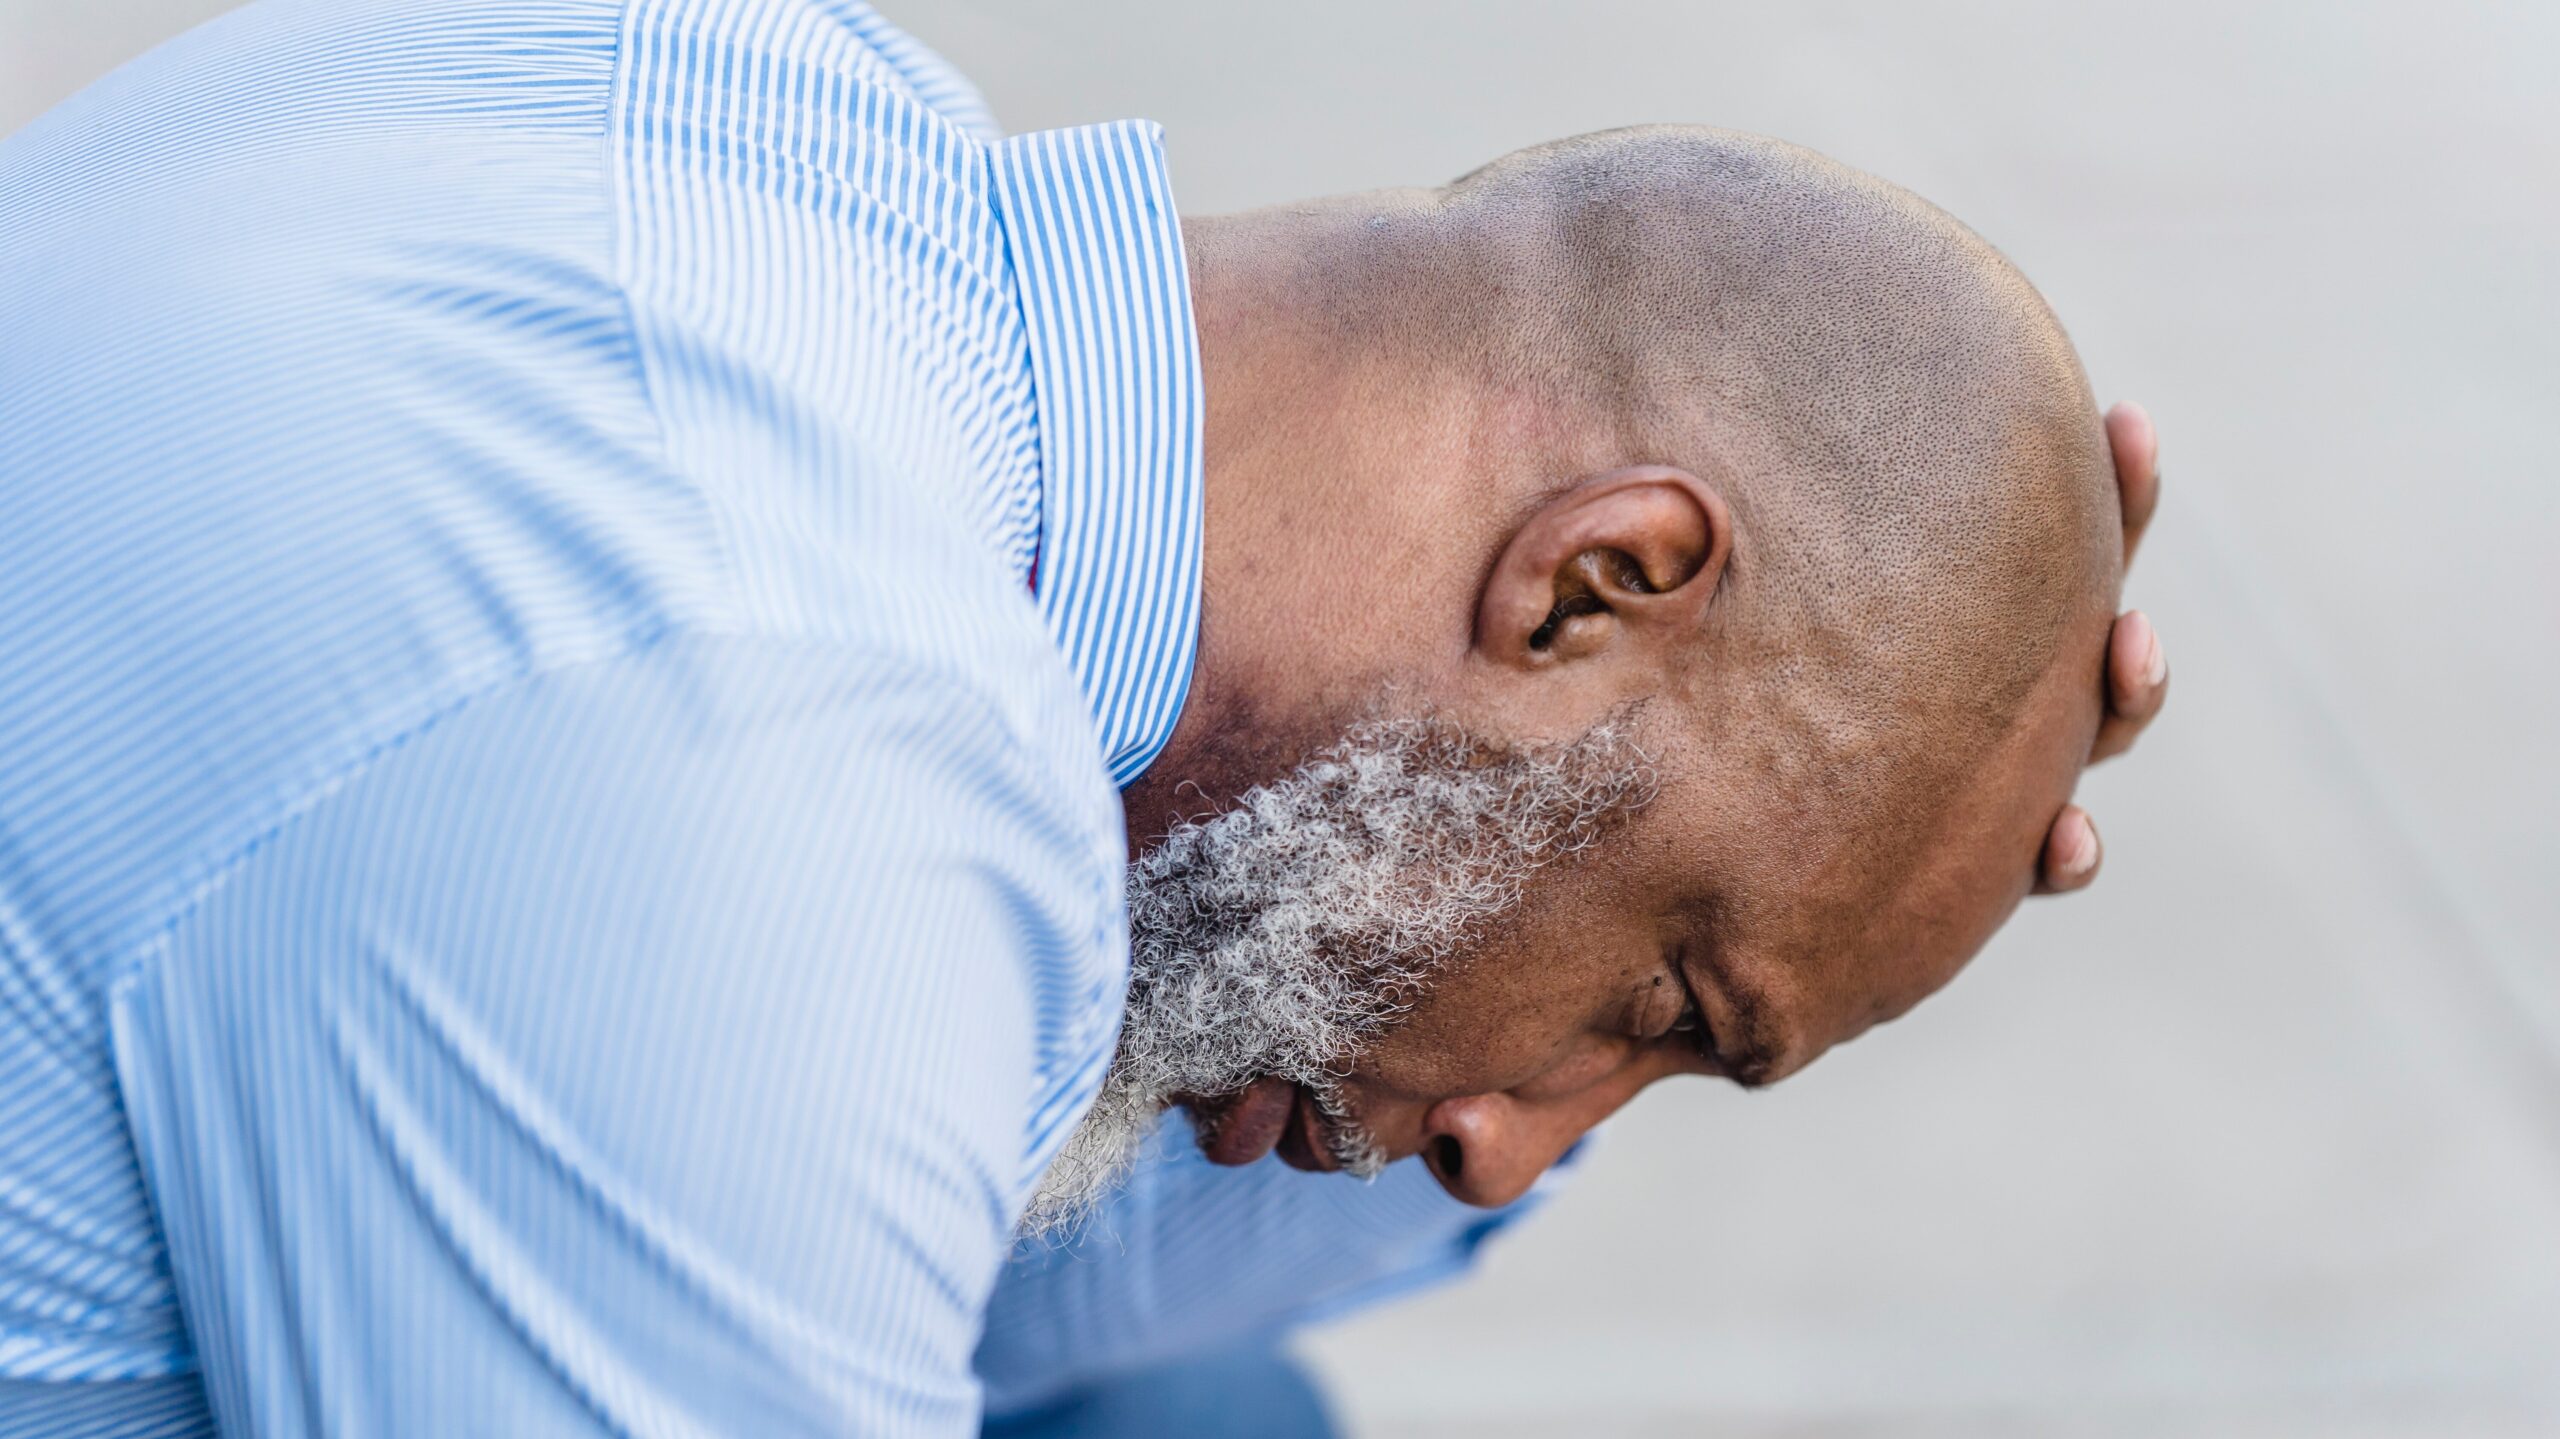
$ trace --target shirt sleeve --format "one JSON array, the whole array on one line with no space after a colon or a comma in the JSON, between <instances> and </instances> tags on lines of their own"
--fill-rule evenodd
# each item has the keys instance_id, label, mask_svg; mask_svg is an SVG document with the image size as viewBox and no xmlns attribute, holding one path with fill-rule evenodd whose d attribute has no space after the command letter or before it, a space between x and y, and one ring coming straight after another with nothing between
<instances>
[{"instance_id":1,"label":"shirt sleeve","mask_svg":"<svg viewBox=\"0 0 2560 1439\"><path fill-rule=\"evenodd\" d=\"M1024 1241L1016 1247L995 1290L975 1360L990 1415L1015 1414L1039 1407L1093 1383L1339 1315L1455 1279L1470 1270L1484 1242L1542 1206L1565 1184L1581 1145L1516 1203L1496 1211L1477 1209L1450 1198L1420 1162L1395 1163L1371 1183L1294 1170L1274 1158L1229 1169L1201 1156L1186 1118L1176 1111L1151 1141L1127 1183L1071 1242Z\"/></svg>"},{"instance_id":2,"label":"shirt sleeve","mask_svg":"<svg viewBox=\"0 0 2560 1439\"><path fill-rule=\"evenodd\" d=\"M1113 932L1089 809L1009 737L994 707L896 662L860 663L766 642L674 640L641 657L554 674L478 700L403 743L248 855L130 976L115 1009L119 1074L213 1411L227 1434L968 1435L978 1419L969 1355L1026 1187L1028 1099L1040 1090L1041 976Z\"/></svg>"}]
</instances>

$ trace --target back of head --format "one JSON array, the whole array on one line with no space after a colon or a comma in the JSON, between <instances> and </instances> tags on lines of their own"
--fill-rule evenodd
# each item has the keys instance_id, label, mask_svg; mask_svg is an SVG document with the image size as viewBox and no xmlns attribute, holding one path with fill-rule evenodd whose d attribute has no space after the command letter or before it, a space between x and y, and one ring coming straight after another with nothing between
<instances>
[{"instance_id":1,"label":"back of head","mask_svg":"<svg viewBox=\"0 0 2560 1439\"><path fill-rule=\"evenodd\" d=\"M1793 716L1787 749L1835 790L1929 769L1943 780L1995 739L2057 658L2061 638L2112 612L2120 570L2117 508L2100 420L2067 339L2034 289L1980 237L1915 196L1797 147L1728 131L1657 126L1579 137L1516 153L1462 178L1441 194L1437 222L1468 238L1440 313L1466 316L1444 332L1493 383L1532 388L1600 430L1624 458L1679 464L1719 484L1738 515L1724 641L1764 677L1752 714Z\"/></svg>"}]
</instances>

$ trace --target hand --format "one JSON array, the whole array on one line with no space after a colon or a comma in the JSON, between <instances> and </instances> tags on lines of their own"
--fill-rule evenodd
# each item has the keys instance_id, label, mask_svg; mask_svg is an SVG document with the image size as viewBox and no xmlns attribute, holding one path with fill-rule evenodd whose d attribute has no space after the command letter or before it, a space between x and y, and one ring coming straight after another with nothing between
<instances>
[{"instance_id":1,"label":"hand","mask_svg":"<svg viewBox=\"0 0 2560 1439\"><path fill-rule=\"evenodd\" d=\"M2169 686L2166 660L2155 631L2143 613L2129 609L2112 626L2107 655L2108 707L2089 756L2092 765L2126 751L2159 711ZM2157 438L2148 415L2130 401L2111 408L2104 417L2119 489L2126 563L2129 567L2158 502ZM2103 850L2089 813L2075 804L2066 806L2054 821L2042 852L2037 893L2064 893L2084 887L2095 878Z\"/></svg>"}]
</instances>

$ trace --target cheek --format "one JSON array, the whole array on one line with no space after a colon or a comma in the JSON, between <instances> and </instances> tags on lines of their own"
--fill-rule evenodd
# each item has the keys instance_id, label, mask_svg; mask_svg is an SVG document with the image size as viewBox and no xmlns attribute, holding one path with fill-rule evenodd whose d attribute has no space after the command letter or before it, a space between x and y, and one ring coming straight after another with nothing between
<instances>
[{"instance_id":1,"label":"cheek","mask_svg":"<svg viewBox=\"0 0 2560 1439\"><path fill-rule=\"evenodd\" d=\"M1537 1005L1511 1002L1512 983L1478 983L1482 965L1470 965L1468 974L1447 980L1416 1004L1392 1030L1380 1037L1360 1059L1355 1070L1373 1089L1403 1097L1434 1098L1500 1091L1537 1072L1561 1041Z\"/></svg>"},{"instance_id":2,"label":"cheek","mask_svg":"<svg viewBox=\"0 0 2560 1439\"><path fill-rule=\"evenodd\" d=\"M1629 1008L1659 965L1652 943L1635 943L1589 916L1550 911L1518 917L1490 945L1451 964L1397 1024L1364 1054L1356 1069L1368 1084L1383 1092L1418 1098L1501 1092L1519 1087L1576 1058L1598 1032L1623 1029Z\"/></svg>"}]
</instances>

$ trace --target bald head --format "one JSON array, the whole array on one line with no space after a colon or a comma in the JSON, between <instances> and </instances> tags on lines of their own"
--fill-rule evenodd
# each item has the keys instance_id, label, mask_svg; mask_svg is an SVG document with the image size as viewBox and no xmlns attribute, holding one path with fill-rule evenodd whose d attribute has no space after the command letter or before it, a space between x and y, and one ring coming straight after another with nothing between
<instances>
[{"instance_id":1,"label":"bald head","mask_svg":"<svg viewBox=\"0 0 2560 1439\"><path fill-rule=\"evenodd\" d=\"M2118 516L2099 420L2066 341L2034 291L1982 240L1914 197L1792 147L1718 131L1653 128L1586 137L1511 155L1442 188L1362 194L1186 224L1207 387L1207 554L1199 670L1167 757L1124 797L1135 847L1197 868L1165 904L1133 904L1156 929L1131 1015L1211 1013L1150 994L1259 936L1344 984L1272 983L1273 960L1237 963L1239 994L1375 994L1378 1024L1332 1052L1243 1054L1229 1071L1264 1075L1197 1108L1212 1157L1425 1154L1460 1198L1505 1204L1589 1126L1655 1077L1700 1072L1765 1083L1919 1001L1962 966L2024 894L2097 730L2101 653L2117 584ZM1517 809L1556 797L1527 775L1574 776L1573 838L1514 851L1488 847ZM1363 715L1466 741L1418 758ZM1415 953L1424 917L1465 910L1465 924ZM1218 1048L1188 1032L1148 1039L1150 1054ZM1497 894L1473 881L1479 859L1517 886Z\"/></svg>"},{"instance_id":2,"label":"bald head","mask_svg":"<svg viewBox=\"0 0 2560 1439\"><path fill-rule=\"evenodd\" d=\"M1883 706L1939 710L1964 729L1998 721L2045 670L2067 617L2110 607L2117 583L2117 511L2098 416L2066 338L2039 296L2003 257L1958 222L1915 196L1795 146L1723 130L1659 127L1582 136L1510 155L1461 179L1445 191L1441 223L1474 235L1447 281L1480 303L1444 307L1464 320L1438 332L1487 371L1545 389L1632 455L1685 464L1723 483L1743 522L1729 582L1782 669L1830 689L1848 717ZM1469 268L1497 277L1494 287L1459 277Z\"/></svg>"},{"instance_id":3,"label":"bald head","mask_svg":"<svg viewBox=\"0 0 2560 1439\"><path fill-rule=\"evenodd\" d=\"M1367 599L1343 584L1342 560L1373 535L1428 529L1467 586L1538 510L1617 465L1661 464L1698 476L1732 509L1732 541L1693 660L1695 686L1665 677L1709 745L1754 753L1772 788L1917 825L1927 811L1901 797L1961 782L2019 720L2030 693L2060 664L2095 692L2101 635L2120 581L2119 515L2100 419L2067 339L2036 291L1983 239L1917 196L1792 145L1711 128L1651 127L1578 137L1511 154L1440 188L1348 196L1244 216L1198 235L1207 253L1272 280L1242 312L1263 332L1290 331L1297 363L1231 387L1302 429L1266 451L1343 477L1333 488L1276 511L1247 563L1260 575L1284 574L1283 546L1308 545L1299 590ZM1302 601L1274 622L1339 636L1354 626ZM1381 648L1359 683L1409 669L1409 655ZM1339 536L1309 522L1335 509L1357 518ZM1212 461L1222 428L1212 385Z\"/></svg>"},{"instance_id":4,"label":"bald head","mask_svg":"<svg viewBox=\"0 0 2560 1439\"><path fill-rule=\"evenodd\" d=\"M1371 343L1422 352L1488 392L1532 394L1597 454L1680 465L1719 485L1739 517L1724 606L1728 667L1757 674L1742 713L1774 743L1771 760L1841 792L1946 782L2008 726L2074 623L2111 611L2120 574L2117 506L2097 411L2060 324L2009 260L1920 197L1787 143L1706 128L1638 128L1558 141L1504 157L1409 205L1381 205L1372 260L1349 286Z\"/></svg>"}]
</instances>

